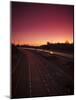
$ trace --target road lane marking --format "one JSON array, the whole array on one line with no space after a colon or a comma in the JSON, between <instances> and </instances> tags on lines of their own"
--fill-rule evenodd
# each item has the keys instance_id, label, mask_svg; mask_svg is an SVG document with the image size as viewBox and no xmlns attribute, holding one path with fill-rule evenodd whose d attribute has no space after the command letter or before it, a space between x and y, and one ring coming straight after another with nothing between
<instances>
[{"instance_id":1,"label":"road lane marking","mask_svg":"<svg viewBox=\"0 0 76 100\"><path fill-rule=\"evenodd\" d=\"M52 95L50 94L51 92L51 91L49 87L48 88L48 83L46 79L44 77L41 71L41 69L39 69L39 73L40 73L41 80L43 83L47 92L49 93L47 94Z\"/></svg>"},{"instance_id":2,"label":"road lane marking","mask_svg":"<svg viewBox=\"0 0 76 100\"><path fill-rule=\"evenodd\" d=\"M29 73L29 90L30 98L32 96L31 94L32 92L32 88L31 90L32 86L31 76L31 72L30 65L28 63Z\"/></svg>"},{"instance_id":3,"label":"road lane marking","mask_svg":"<svg viewBox=\"0 0 76 100\"><path fill-rule=\"evenodd\" d=\"M22 58L22 57L23 56L19 57L18 61L16 62L15 69L14 67L13 74L15 72Z\"/></svg>"}]
</instances>

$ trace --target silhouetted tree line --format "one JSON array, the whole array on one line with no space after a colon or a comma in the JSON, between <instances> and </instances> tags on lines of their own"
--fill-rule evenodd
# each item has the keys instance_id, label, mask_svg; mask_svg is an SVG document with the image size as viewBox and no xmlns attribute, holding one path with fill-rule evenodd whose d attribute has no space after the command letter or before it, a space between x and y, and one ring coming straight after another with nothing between
<instances>
[{"instance_id":1,"label":"silhouetted tree line","mask_svg":"<svg viewBox=\"0 0 76 100\"><path fill-rule=\"evenodd\" d=\"M17 57L20 53L20 50L18 49L16 45L12 44L11 47L11 53L16 55ZM13 54L12 57L14 56Z\"/></svg>"},{"instance_id":2,"label":"silhouetted tree line","mask_svg":"<svg viewBox=\"0 0 76 100\"><path fill-rule=\"evenodd\" d=\"M68 52L72 52L73 54L74 50L74 44L72 43L73 44L65 43L55 43L55 44L47 42L47 45L43 45L39 47L41 48L50 50L57 51L61 51Z\"/></svg>"},{"instance_id":3,"label":"silhouetted tree line","mask_svg":"<svg viewBox=\"0 0 76 100\"><path fill-rule=\"evenodd\" d=\"M37 48L50 50L57 51L67 52L70 53L70 52L73 53L74 51L74 44L73 43L71 44L67 43L69 42L63 43L53 43L47 42L47 44L46 45L36 46L22 45L18 45L14 46L16 45L12 44L12 49L13 47L12 51L13 49L16 53L17 49L16 51L15 48L18 49L15 47L20 47L31 48Z\"/></svg>"}]
</instances>

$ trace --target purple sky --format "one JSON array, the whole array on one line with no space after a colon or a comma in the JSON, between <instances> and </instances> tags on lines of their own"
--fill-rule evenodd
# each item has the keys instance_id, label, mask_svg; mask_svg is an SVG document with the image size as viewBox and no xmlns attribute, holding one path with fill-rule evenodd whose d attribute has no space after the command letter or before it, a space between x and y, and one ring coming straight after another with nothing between
<instances>
[{"instance_id":1,"label":"purple sky","mask_svg":"<svg viewBox=\"0 0 76 100\"><path fill-rule=\"evenodd\" d=\"M45 4L28 3L15 2L12 2L12 10L11 14L12 24L12 42L16 44L23 44L38 45L45 44L47 41L52 42L65 42L67 39L69 42L73 42L73 37L74 29L73 31L74 25L73 27L74 21L73 23L74 17L74 7L72 6L59 5L47 4L49 5Z\"/></svg>"}]
</instances>

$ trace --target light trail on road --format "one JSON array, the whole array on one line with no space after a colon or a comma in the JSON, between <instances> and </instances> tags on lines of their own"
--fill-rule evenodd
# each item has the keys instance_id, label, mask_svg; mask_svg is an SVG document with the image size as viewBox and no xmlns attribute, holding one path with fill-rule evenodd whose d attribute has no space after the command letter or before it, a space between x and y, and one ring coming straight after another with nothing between
<instances>
[{"instance_id":1,"label":"light trail on road","mask_svg":"<svg viewBox=\"0 0 76 100\"><path fill-rule=\"evenodd\" d=\"M65 57L72 59L73 57L73 55L61 52L59 52L48 50L41 49L29 48L24 48L22 49L33 50L43 52L48 53L52 55L54 54L57 55Z\"/></svg>"}]
</instances>

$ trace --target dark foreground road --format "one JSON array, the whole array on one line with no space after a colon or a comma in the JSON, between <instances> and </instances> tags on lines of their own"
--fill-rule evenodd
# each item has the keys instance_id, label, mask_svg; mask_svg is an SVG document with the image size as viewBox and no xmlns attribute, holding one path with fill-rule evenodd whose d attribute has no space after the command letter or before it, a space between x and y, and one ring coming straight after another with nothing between
<instances>
[{"instance_id":1,"label":"dark foreground road","mask_svg":"<svg viewBox=\"0 0 76 100\"><path fill-rule=\"evenodd\" d=\"M17 56L13 54L14 55L12 59L12 89L11 94L12 92L12 98L27 97L35 97L46 96L69 95L73 95L74 91L74 73L74 69L73 58L71 58L54 54L40 51L32 50L27 49L19 48L20 54Z\"/></svg>"}]
</instances>

